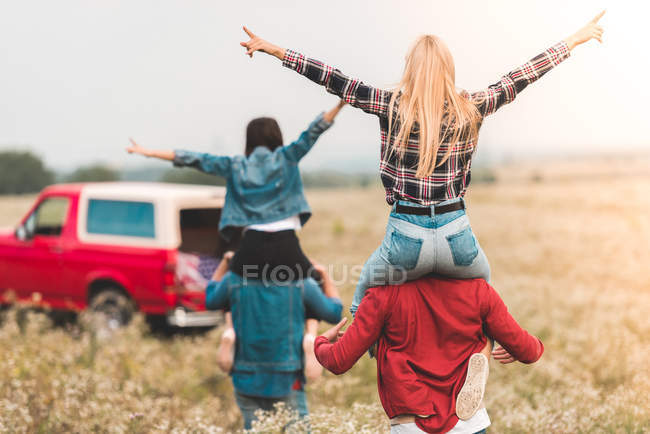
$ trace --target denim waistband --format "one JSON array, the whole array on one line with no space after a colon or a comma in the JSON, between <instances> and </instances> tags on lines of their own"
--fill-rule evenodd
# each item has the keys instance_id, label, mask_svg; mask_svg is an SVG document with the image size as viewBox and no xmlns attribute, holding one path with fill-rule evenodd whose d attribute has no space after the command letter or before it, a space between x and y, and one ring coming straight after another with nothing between
<instances>
[{"instance_id":1,"label":"denim waistband","mask_svg":"<svg viewBox=\"0 0 650 434\"><path fill-rule=\"evenodd\" d=\"M465 202L464 199L459 197L444 201L434 205L423 205L403 200L396 201L391 210L390 217L405 221L420 226L424 228L435 229L445 225L458 218L466 214L464 209L455 211L447 212L443 214L435 214L435 206L445 205L461 201ZM395 212L396 204L407 206L425 208L432 208L432 216L424 215L418 215L399 213Z\"/></svg>"}]
</instances>

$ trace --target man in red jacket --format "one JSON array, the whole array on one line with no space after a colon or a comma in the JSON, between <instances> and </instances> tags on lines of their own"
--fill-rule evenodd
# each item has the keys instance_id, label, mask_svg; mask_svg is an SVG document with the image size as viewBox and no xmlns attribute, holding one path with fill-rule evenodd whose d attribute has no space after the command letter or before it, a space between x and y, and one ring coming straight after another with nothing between
<instances>
[{"instance_id":1,"label":"man in red jacket","mask_svg":"<svg viewBox=\"0 0 650 434\"><path fill-rule=\"evenodd\" d=\"M466 420L460 420L456 415L456 399L461 389L479 383L480 401L487 376L487 362L483 369L467 371L471 355L480 352L486 343L486 334L503 345L493 353L494 358L505 364L517 360L525 363L533 363L541 357L543 350L542 342L521 328L508 312L506 306L493 288L483 279L457 280L428 277L398 285L372 288L366 294L351 326L339 337L339 330L345 323L345 319L314 341L316 358L325 368L338 375L348 370L377 341L377 376L379 396L391 423L391 432L399 433L420 432L438 432L458 434L483 432L491 423L484 407Z\"/></svg>"}]
</instances>

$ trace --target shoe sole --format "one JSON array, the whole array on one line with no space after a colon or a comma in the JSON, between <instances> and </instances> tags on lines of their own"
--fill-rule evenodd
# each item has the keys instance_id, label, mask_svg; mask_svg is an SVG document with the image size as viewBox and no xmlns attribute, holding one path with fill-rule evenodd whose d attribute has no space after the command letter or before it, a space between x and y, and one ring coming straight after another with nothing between
<instances>
[{"instance_id":1,"label":"shoe sole","mask_svg":"<svg viewBox=\"0 0 650 434\"><path fill-rule=\"evenodd\" d=\"M484 395L489 369L488 360L486 356L477 352L470 357L466 379L457 397L456 404L456 414L460 420L468 420L475 414L480 407Z\"/></svg>"}]
</instances>

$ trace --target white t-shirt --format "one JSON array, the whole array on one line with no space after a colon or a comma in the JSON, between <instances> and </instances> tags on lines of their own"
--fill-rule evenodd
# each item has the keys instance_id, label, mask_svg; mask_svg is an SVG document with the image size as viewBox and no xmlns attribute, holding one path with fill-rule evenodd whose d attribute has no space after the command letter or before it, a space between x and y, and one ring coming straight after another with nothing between
<instances>
[{"instance_id":1,"label":"white t-shirt","mask_svg":"<svg viewBox=\"0 0 650 434\"><path fill-rule=\"evenodd\" d=\"M466 420L459 420L458 423L446 434L472 434L478 432L487 428L490 426L491 422L485 407L483 407L476 412L470 419Z\"/></svg>"},{"instance_id":2,"label":"white t-shirt","mask_svg":"<svg viewBox=\"0 0 650 434\"><path fill-rule=\"evenodd\" d=\"M447 434L473 434L489 427L491 423L486 409L483 407L476 412L476 414L466 421L460 420L457 423ZM424 433L414 422L411 423L401 424L391 426L391 434L407 434Z\"/></svg>"},{"instance_id":3,"label":"white t-shirt","mask_svg":"<svg viewBox=\"0 0 650 434\"><path fill-rule=\"evenodd\" d=\"M301 224L300 219L298 214L288 217L288 218L267 223L251 225L245 228L248 229L265 232L276 232L286 230L293 230L297 231L301 229Z\"/></svg>"}]
</instances>

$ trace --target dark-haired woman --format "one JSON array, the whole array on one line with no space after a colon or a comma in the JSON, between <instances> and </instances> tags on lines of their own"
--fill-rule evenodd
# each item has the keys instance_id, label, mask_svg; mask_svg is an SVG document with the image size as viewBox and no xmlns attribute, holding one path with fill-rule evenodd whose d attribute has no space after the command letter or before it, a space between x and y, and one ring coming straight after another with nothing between
<instances>
[{"instance_id":1,"label":"dark-haired woman","mask_svg":"<svg viewBox=\"0 0 650 434\"><path fill-rule=\"evenodd\" d=\"M311 149L321 134L328 129L345 103L341 100L334 108L318 116L300 136L297 140L287 146L283 146L282 134L276 121L271 118L256 118L247 125L245 155L232 156L220 156L183 150L167 151L145 149L131 139L132 146L127 148L127 152L170 161L176 166L190 166L203 172L225 178L227 182L226 197L219 224L220 233L227 241L240 228L246 228L241 245L230 265L231 270L245 278L273 281L299 280L309 277L313 270L311 262L305 257L295 233L312 215L304 195L298 163ZM313 342L317 333L317 321L309 319L307 323L303 343L305 354L305 374L308 379L314 379L320 375L322 368L315 358L313 351ZM219 359L219 366L228 372L232 366L235 332L228 314L227 328L222 337Z\"/></svg>"}]
</instances>

